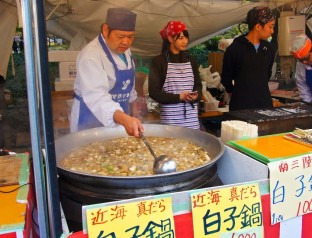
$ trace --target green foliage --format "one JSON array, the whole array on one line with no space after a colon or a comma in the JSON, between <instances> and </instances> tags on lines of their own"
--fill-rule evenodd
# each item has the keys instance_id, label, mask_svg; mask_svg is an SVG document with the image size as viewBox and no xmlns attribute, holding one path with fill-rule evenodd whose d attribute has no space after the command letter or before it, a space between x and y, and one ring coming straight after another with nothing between
<instances>
[{"instance_id":1,"label":"green foliage","mask_svg":"<svg viewBox=\"0 0 312 238\"><path fill-rule=\"evenodd\" d=\"M23 52L13 54L13 63L12 61L12 56L9 61L6 79L5 88L11 91L11 95L13 99L13 101L17 98L27 98L27 89L26 72L25 65L24 52ZM69 47L67 42L64 40L62 44L58 44L55 36L49 36L47 43L49 50L65 50ZM53 63L48 63L49 73L50 88L53 89L54 85L54 81L56 77L58 77L59 73L58 68L58 62L51 62ZM16 26L16 31L15 35L22 37L23 35L23 29ZM48 44L52 38L53 45L49 46ZM15 72L15 76L13 73L13 67Z\"/></svg>"},{"instance_id":2,"label":"green foliage","mask_svg":"<svg viewBox=\"0 0 312 238\"><path fill-rule=\"evenodd\" d=\"M60 45L56 44L47 48L51 49L49 50L67 50L69 46L67 45Z\"/></svg>"},{"instance_id":3,"label":"green foliage","mask_svg":"<svg viewBox=\"0 0 312 238\"><path fill-rule=\"evenodd\" d=\"M189 53L196 58L198 65L203 65L203 67L208 67L208 51L205 45L204 44L200 44L193 47L188 50Z\"/></svg>"},{"instance_id":4,"label":"green foliage","mask_svg":"<svg viewBox=\"0 0 312 238\"><path fill-rule=\"evenodd\" d=\"M9 62L7 74L5 88L9 89L11 92L13 98L26 98L27 96L26 76L24 60L24 53L19 53L17 54L13 54L13 56L14 64L13 64L15 71L15 76L13 75L12 64L12 59L11 57Z\"/></svg>"},{"instance_id":5,"label":"green foliage","mask_svg":"<svg viewBox=\"0 0 312 238\"><path fill-rule=\"evenodd\" d=\"M49 62L48 65L49 74L50 88L52 90L54 90L54 86L55 78L58 78L59 76L59 63L57 62Z\"/></svg>"},{"instance_id":6,"label":"green foliage","mask_svg":"<svg viewBox=\"0 0 312 238\"><path fill-rule=\"evenodd\" d=\"M223 37L219 36L216 36L208 40L203 43L206 47L209 52L214 52L219 51L218 48L218 44L219 40Z\"/></svg>"},{"instance_id":7,"label":"green foliage","mask_svg":"<svg viewBox=\"0 0 312 238\"><path fill-rule=\"evenodd\" d=\"M235 25L229 30L223 33L208 40L189 49L190 55L193 55L196 59L199 65L203 65L203 67L208 67L208 52L219 52L218 45L219 40L223 38L228 39L234 38L239 35L248 31L248 26L245 24L239 24Z\"/></svg>"},{"instance_id":8,"label":"green foliage","mask_svg":"<svg viewBox=\"0 0 312 238\"><path fill-rule=\"evenodd\" d=\"M23 28L18 28L20 27L16 26L16 31L15 35L18 36L22 36L23 34Z\"/></svg>"},{"instance_id":9,"label":"green foliage","mask_svg":"<svg viewBox=\"0 0 312 238\"><path fill-rule=\"evenodd\" d=\"M13 99L18 98L27 98L27 88L26 73L25 64L24 53L20 53L16 54L13 54L14 66L13 66L15 70L15 75L13 75L12 66L12 59L10 59L8 66L7 76L6 79L5 88L10 90ZM48 62L49 74L50 88L53 89L54 85L54 81L56 77L58 77L59 73L58 66L58 62L50 62L49 64Z\"/></svg>"},{"instance_id":10,"label":"green foliage","mask_svg":"<svg viewBox=\"0 0 312 238\"><path fill-rule=\"evenodd\" d=\"M248 25L246 24L238 24L234 25L231 29L227 31L220 35L222 36L226 39L235 38L237 36L248 32Z\"/></svg>"}]
</instances>

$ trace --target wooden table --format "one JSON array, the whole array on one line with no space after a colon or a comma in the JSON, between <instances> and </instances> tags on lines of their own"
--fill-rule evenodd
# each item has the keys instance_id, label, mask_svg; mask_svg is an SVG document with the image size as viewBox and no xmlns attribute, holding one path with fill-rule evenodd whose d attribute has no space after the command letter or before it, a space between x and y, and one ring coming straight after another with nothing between
<instances>
[{"instance_id":1,"label":"wooden table","mask_svg":"<svg viewBox=\"0 0 312 238\"><path fill-rule=\"evenodd\" d=\"M73 98L73 91L51 91L52 103L53 120L54 128L55 139L65 134L69 133L69 117L68 119L69 108L66 101ZM215 118L221 118L224 112L228 112L228 106L223 108L219 108L215 111L208 111L200 114L199 119L201 124L206 121ZM160 116L159 112L152 111L148 113L142 118L142 122L148 124L160 124ZM202 129L204 129L202 125Z\"/></svg>"},{"instance_id":2,"label":"wooden table","mask_svg":"<svg viewBox=\"0 0 312 238\"><path fill-rule=\"evenodd\" d=\"M227 106L223 108L218 108L218 110L214 111L209 111L199 114L200 129L209 133L219 136L221 127L222 116L224 112L228 112L228 106ZM146 116L142 119L143 123L158 124L160 124L160 114L156 112L152 111L153 112L148 112ZM213 122L215 123L210 123Z\"/></svg>"},{"instance_id":3,"label":"wooden table","mask_svg":"<svg viewBox=\"0 0 312 238\"><path fill-rule=\"evenodd\" d=\"M223 112L218 110L219 111L209 111L199 114L199 119L202 119L214 117L218 117L223 115Z\"/></svg>"},{"instance_id":4,"label":"wooden table","mask_svg":"<svg viewBox=\"0 0 312 238\"><path fill-rule=\"evenodd\" d=\"M288 90L274 90L273 92L272 90L271 97L274 98L279 99L280 101L284 103L288 103L300 101L299 93L298 91Z\"/></svg>"},{"instance_id":5,"label":"wooden table","mask_svg":"<svg viewBox=\"0 0 312 238\"><path fill-rule=\"evenodd\" d=\"M224 112L228 112L228 106L227 106L223 108L218 108L218 110L216 111L209 111L199 114L199 118L201 130L212 134L216 136L220 136L221 130L221 123L223 119L223 114Z\"/></svg>"},{"instance_id":6,"label":"wooden table","mask_svg":"<svg viewBox=\"0 0 312 238\"><path fill-rule=\"evenodd\" d=\"M200 120L203 119L207 119L215 117L220 117L222 116L224 112L228 111L228 107L224 107L226 108L219 108L218 110L214 111L209 111L199 114L199 116L198 116ZM160 115L158 112L152 111L153 112L148 112L146 116L142 118L144 124L145 123L152 123L159 124L160 122Z\"/></svg>"}]
</instances>

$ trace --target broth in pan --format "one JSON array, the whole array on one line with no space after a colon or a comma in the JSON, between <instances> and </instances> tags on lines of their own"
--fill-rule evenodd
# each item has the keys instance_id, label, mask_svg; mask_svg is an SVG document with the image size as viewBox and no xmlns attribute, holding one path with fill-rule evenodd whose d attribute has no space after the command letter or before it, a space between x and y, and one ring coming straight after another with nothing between
<instances>
[{"instance_id":1,"label":"broth in pan","mask_svg":"<svg viewBox=\"0 0 312 238\"><path fill-rule=\"evenodd\" d=\"M140 176L153 175L153 167L154 159L144 144L142 140L132 137L124 137L115 139L99 141L86 145L82 146L66 155L61 162L61 167L69 170L91 174L107 176ZM191 169L200 166L209 162L210 158L206 150L185 139L158 137L145 137L151 145L157 156L164 154L173 159L174 159L177 165L177 172Z\"/></svg>"}]
</instances>

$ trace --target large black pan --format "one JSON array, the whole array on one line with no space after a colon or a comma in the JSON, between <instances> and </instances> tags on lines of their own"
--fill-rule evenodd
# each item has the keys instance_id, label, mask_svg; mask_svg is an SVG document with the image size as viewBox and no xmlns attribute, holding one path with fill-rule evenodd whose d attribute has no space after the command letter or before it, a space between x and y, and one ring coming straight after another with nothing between
<instances>
[{"instance_id":1,"label":"large black pan","mask_svg":"<svg viewBox=\"0 0 312 238\"><path fill-rule=\"evenodd\" d=\"M131 189L131 193L154 194L177 190L180 188L186 187L190 184L202 179L206 176L210 169L224 153L224 146L221 140L211 134L197 130L180 127L156 124L144 124L145 136L154 136L180 138L185 138L203 148L207 151L212 160L201 166L189 170L167 174L162 174L147 176L104 176L72 171L61 167L61 161L66 153L70 152L74 149L91 142L128 136L122 126L115 128L103 128L105 127L91 129L69 134L57 139L55 143L57 164L58 168L58 173L60 177L82 188L91 191L102 192L106 193L107 189L113 190L117 193L128 193Z\"/></svg>"}]
</instances>

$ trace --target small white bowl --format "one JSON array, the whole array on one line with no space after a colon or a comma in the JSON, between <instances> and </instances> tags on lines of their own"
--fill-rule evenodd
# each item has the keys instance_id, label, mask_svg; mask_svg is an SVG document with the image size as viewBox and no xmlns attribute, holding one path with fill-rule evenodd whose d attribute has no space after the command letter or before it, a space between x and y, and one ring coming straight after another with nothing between
<instances>
[{"instance_id":1,"label":"small white bowl","mask_svg":"<svg viewBox=\"0 0 312 238\"><path fill-rule=\"evenodd\" d=\"M278 89L279 85L279 83L277 82L270 82L268 83L270 92L272 92Z\"/></svg>"}]
</instances>

